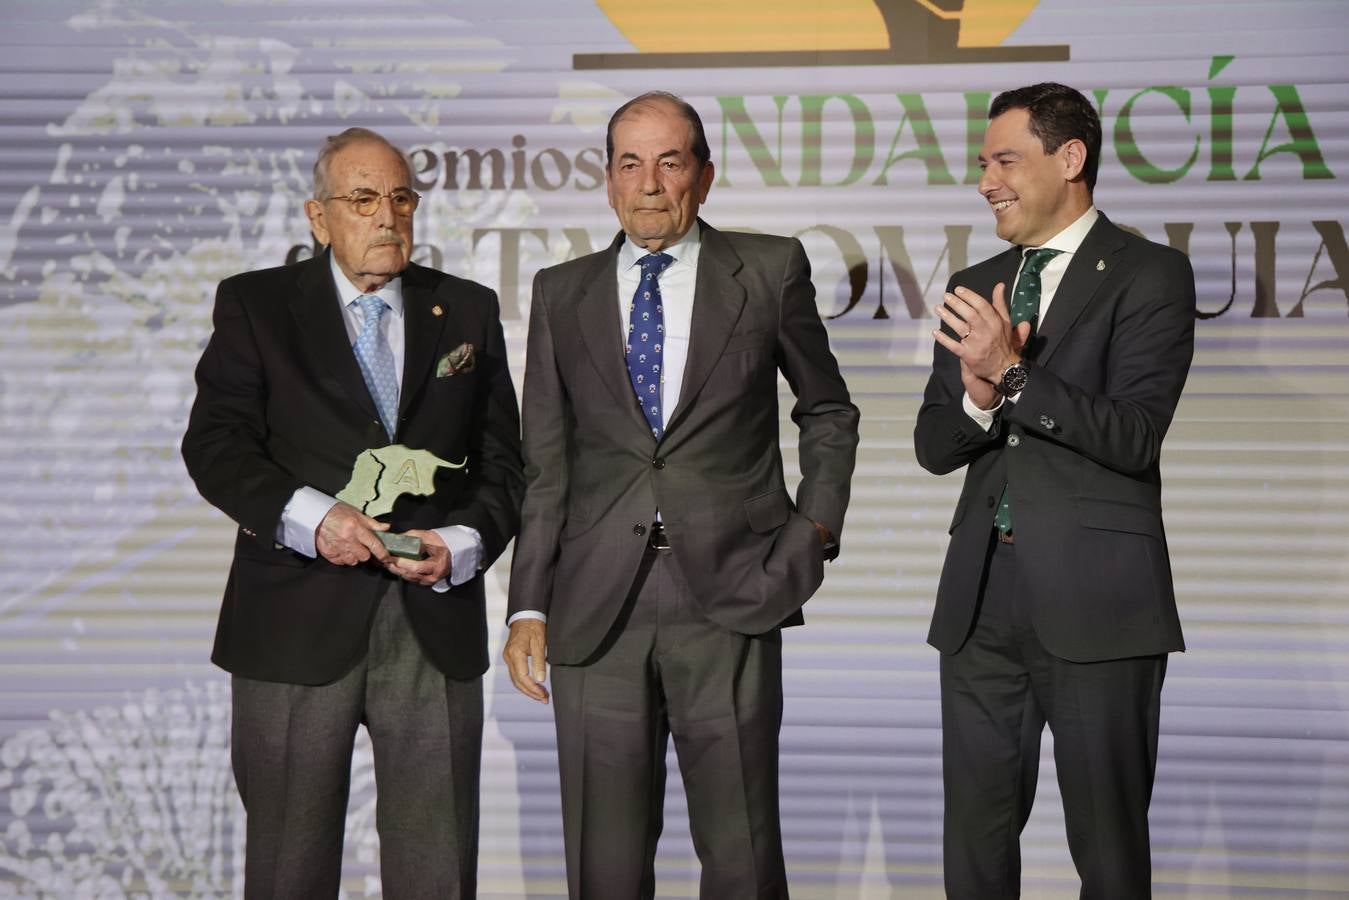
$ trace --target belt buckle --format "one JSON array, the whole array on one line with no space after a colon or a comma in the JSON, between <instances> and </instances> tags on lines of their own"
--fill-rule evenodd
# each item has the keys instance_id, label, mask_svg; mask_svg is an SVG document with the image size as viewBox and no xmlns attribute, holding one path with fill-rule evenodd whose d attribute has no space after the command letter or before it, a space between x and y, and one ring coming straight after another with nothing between
<instances>
[{"instance_id":1,"label":"belt buckle","mask_svg":"<svg viewBox=\"0 0 1349 900\"><path fill-rule=\"evenodd\" d=\"M656 522L650 527L648 544L651 549L659 551L669 551L671 548L668 538L662 523Z\"/></svg>"}]
</instances>

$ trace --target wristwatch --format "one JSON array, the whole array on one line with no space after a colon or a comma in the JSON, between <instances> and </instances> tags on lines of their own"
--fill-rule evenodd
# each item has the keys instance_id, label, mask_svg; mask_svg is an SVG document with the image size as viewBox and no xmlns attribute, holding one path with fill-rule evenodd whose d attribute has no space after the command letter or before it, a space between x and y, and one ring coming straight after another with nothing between
<instances>
[{"instance_id":1,"label":"wristwatch","mask_svg":"<svg viewBox=\"0 0 1349 900\"><path fill-rule=\"evenodd\" d=\"M995 386L995 390L1004 397L1010 397L1024 390L1028 383L1029 377L1028 366L1022 361L1013 364L1006 368L1002 374L1001 379Z\"/></svg>"}]
</instances>

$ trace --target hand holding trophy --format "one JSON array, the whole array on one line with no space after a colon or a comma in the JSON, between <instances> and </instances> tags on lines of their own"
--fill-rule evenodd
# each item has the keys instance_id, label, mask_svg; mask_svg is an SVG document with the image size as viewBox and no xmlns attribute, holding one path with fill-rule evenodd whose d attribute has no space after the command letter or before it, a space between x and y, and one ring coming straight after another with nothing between
<instances>
[{"instance_id":1,"label":"hand holding trophy","mask_svg":"<svg viewBox=\"0 0 1349 900\"><path fill-rule=\"evenodd\" d=\"M335 497L374 518L391 512L397 497L406 494L429 496L434 493L434 474L438 467L461 469L468 462L451 463L425 450L413 449L400 443L363 451L356 459L350 481ZM408 559L423 558L422 540L413 536L385 531L374 533L391 555Z\"/></svg>"}]
</instances>

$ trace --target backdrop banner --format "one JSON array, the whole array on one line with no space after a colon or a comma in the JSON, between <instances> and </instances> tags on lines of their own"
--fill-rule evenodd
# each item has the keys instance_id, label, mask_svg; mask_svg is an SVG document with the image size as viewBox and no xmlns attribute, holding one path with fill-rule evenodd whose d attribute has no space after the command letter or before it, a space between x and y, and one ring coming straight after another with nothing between
<instances>
[{"instance_id":1,"label":"backdrop banner","mask_svg":"<svg viewBox=\"0 0 1349 900\"><path fill-rule=\"evenodd\" d=\"M300 260L316 252L302 209L322 138L355 124L379 130L405 149L419 193L414 260L486 283L499 291L515 382L522 382L530 283L537 269L602 248L617 230L604 190L604 124L621 101L651 88L684 95L703 115L717 175L703 214L716 227L799 235L810 255L820 311L862 414L862 441L844 552L786 640L781 812L793 895L806 898L937 897L942 889L938 656L924 641L960 474L937 479L917 467L910 437L932 356L933 308L950 273L1003 248L975 183L987 107L998 91L1050 79L1075 85L1099 107L1105 136L1096 204L1116 222L1191 255L1200 296L1195 365L1163 455L1165 517L1189 651L1170 660L1151 820L1158 896L1349 896L1349 263L1344 214L1349 173L1349 19L1340 0L1254 0L1242 4L1085 0L697 0L659 8L632 0L398 0L382 3L233 0L6 0L0 37L0 761L0 896L241 897L243 818L229 769L229 681L207 662L235 527L198 497L178 456L217 281L238 272ZM480 896L544 898L565 893L552 712L517 696L499 662L487 676ZM1038 805L1024 835L1026 896L1076 897L1047 737ZM379 895L372 758L362 736L354 765L342 892L351 898ZM696 896L697 869L678 779L672 779L657 871L663 896ZM503 639L508 556L487 574L493 660ZM784 415L783 453L794 467L795 435Z\"/></svg>"}]
</instances>

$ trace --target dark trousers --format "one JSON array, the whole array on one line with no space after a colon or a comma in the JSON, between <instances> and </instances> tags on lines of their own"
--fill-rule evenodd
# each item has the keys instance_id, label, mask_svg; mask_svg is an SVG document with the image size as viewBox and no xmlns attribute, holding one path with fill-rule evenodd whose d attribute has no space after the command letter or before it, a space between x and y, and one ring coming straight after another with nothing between
<instances>
[{"instance_id":1,"label":"dark trousers","mask_svg":"<svg viewBox=\"0 0 1349 900\"><path fill-rule=\"evenodd\" d=\"M624 610L600 649L585 664L552 668L561 779L568 883L571 900L630 900L653 897L655 848L663 825L667 740L673 736L688 803L692 839L702 867L700 895L705 900L788 897L778 811L778 738L782 713L780 632L751 637L724 630L699 614L684 577L668 552L648 551Z\"/></svg>"},{"instance_id":2,"label":"dark trousers","mask_svg":"<svg viewBox=\"0 0 1349 900\"><path fill-rule=\"evenodd\" d=\"M1166 665L1165 655L1077 664L1048 654L1037 638L1029 617L1025 591L1016 579L1015 546L994 542L973 634L959 652L941 657L943 745L945 883L948 897L982 900L1020 896L1020 834L1030 814L1037 781L1041 735L1047 723L1053 733L1056 771L1063 801L1069 849L1082 882L1082 898L1149 898L1151 871L1147 816L1155 769L1161 689Z\"/></svg>"},{"instance_id":3,"label":"dark trousers","mask_svg":"<svg viewBox=\"0 0 1349 900\"><path fill-rule=\"evenodd\" d=\"M478 825L478 793L483 715L481 678L461 682L444 677L424 655L406 617L398 584L392 580L373 621L366 658L338 681L317 687L255 681L236 676L232 682L232 755L235 778L247 815L245 898L335 898L338 894L353 745L358 725L365 724L371 737L376 781L376 821L384 898L470 898L475 897Z\"/></svg>"}]
</instances>

